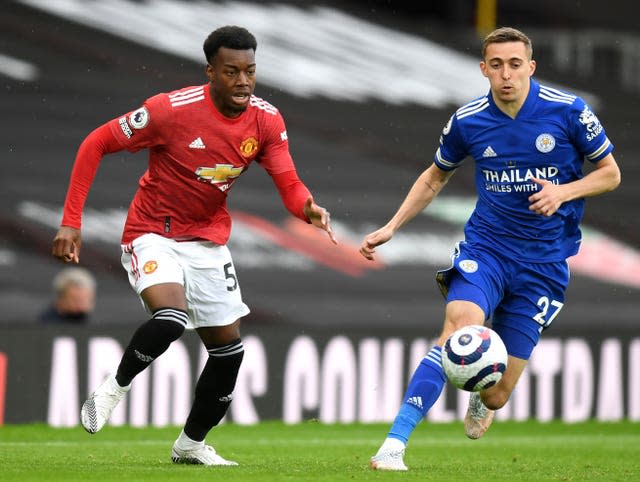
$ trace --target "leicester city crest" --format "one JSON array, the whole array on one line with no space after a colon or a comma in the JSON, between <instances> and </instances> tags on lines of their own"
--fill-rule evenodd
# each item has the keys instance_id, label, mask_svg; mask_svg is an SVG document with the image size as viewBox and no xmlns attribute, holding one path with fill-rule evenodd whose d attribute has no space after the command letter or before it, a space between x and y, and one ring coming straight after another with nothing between
<instances>
[{"instance_id":1,"label":"leicester city crest","mask_svg":"<svg viewBox=\"0 0 640 482\"><path fill-rule=\"evenodd\" d=\"M536 139L535 143L537 150L543 153L547 153L553 150L555 146L555 139L552 135L547 133L544 133L539 135Z\"/></svg>"},{"instance_id":2,"label":"leicester city crest","mask_svg":"<svg viewBox=\"0 0 640 482\"><path fill-rule=\"evenodd\" d=\"M475 260L465 259L463 260L462 260L458 263L458 267L463 271L467 273L473 273L477 271L478 269L478 264Z\"/></svg>"}]
</instances>

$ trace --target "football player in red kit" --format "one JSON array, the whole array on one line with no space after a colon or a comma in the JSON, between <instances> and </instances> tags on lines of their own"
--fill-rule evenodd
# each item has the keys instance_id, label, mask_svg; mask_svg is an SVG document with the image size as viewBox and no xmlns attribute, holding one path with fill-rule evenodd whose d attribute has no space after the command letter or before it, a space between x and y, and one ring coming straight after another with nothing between
<instances>
[{"instance_id":1,"label":"football player in red kit","mask_svg":"<svg viewBox=\"0 0 640 482\"><path fill-rule=\"evenodd\" d=\"M317 205L309 191L299 178L289 151L286 128L282 116L274 106L253 95L256 82L255 38L248 30L235 26L226 26L213 31L204 42L208 83L154 96L146 100L140 108L110 121L90 133L78 150L67 193L61 226L53 242L53 255L67 262L78 262L81 243L81 214L98 165L105 154L126 150L133 152L147 148L149 155L148 166L129 209L122 237L122 262L132 286L149 312L150 319L137 328L115 372L101 384L81 407L81 423L89 433L96 433L105 425L114 409L130 388L133 378L146 368L189 328L196 330L208 352L209 357L196 385L194 402L183 429L173 445L172 458L173 462L212 465L238 465L223 458L204 442L206 435L224 416L230 403L244 352L239 329L241 317L250 312L242 299L231 256L226 246L230 233L231 219L226 206L226 198L236 179L256 160L271 176L287 209L295 216L327 232L332 242L336 243L327 210Z\"/></svg>"}]
</instances>

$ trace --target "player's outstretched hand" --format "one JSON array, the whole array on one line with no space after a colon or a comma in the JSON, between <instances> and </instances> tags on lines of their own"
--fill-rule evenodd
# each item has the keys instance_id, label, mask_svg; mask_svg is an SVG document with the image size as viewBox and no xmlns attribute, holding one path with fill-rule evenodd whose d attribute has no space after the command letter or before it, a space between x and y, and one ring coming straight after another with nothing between
<instances>
[{"instance_id":1,"label":"player's outstretched hand","mask_svg":"<svg viewBox=\"0 0 640 482\"><path fill-rule=\"evenodd\" d=\"M52 255L68 263L69 262L79 263L79 256L81 244L82 243L80 230L66 226L62 226L58 231L53 241Z\"/></svg>"},{"instance_id":2,"label":"player's outstretched hand","mask_svg":"<svg viewBox=\"0 0 640 482\"><path fill-rule=\"evenodd\" d=\"M313 225L327 232L328 235L332 242L337 245L338 243L330 224L330 213L324 208L315 204L313 197L309 197L305 203L304 208L304 213Z\"/></svg>"},{"instance_id":3,"label":"player's outstretched hand","mask_svg":"<svg viewBox=\"0 0 640 482\"><path fill-rule=\"evenodd\" d=\"M385 226L366 236L363 241L359 250L360 254L369 260L373 261L374 259L375 247L385 243L391 239L393 235L393 233L391 229Z\"/></svg>"}]
</instances>

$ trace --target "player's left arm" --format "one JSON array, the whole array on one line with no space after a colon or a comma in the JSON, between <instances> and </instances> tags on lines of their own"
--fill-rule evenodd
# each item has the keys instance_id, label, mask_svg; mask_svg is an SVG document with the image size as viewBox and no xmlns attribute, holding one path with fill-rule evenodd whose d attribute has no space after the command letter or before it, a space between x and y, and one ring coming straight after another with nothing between
<instances>
[{"instance_id":1,"label":"player's left arm","mask_svg":"<svg viewBox=\"0 0 640 482\"><path fill-rule=\"evenodd\" d=\"M621 173L618 165L613 155L610 153L594 164L595 169L582 178L569 183L557 185L547 180L535 178L532 180L542 188L528 198L530 203L529 210L541 215L550 216L557 212L563 203L576 199L595 196L616 189L621 181Z\"/></svg>"},{"instance_id":2,"label":"player's left arm","mask_svg":"<svg viewBox=\"0 0 640 482\"><path fill-rule=\"evenodd\" d=\"M295 216L327 232L332 242L337 245L337 240L330 225L330 214L328 210L316 204L309 190L299 178L295 170L292 170L271 175L285 207Z\"/></svg>"},{"instance_id":3,"label":"player's left arm","mask_svg":"<svg viewBox=\"0 0 640 482\"><path fill-rule=\"evenodd\" d=\"M299 177L289 149L288 138L284 120L279 112L272 116L265 116L263 120L264 141L258 161L271 177L277 188L283 203L290 213L302 220L326 231L332 242L337 245L336 238L331 227L329 211L315 203L313 197L308 189Z\"/></svg>"}]
</instances>

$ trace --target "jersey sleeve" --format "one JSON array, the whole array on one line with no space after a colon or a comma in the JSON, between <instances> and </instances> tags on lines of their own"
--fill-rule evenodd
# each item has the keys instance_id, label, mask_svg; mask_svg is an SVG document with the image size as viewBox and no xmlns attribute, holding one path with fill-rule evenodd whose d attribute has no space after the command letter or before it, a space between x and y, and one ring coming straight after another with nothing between
<instances>
[{"instance_id":1,"label":"jersey sleeve","mask_svg":"<svg viewBox=\"0 0 640 482\"><path fill-rule=\"evenodd\" d=\"M305 202L311 195L309 190L299 178L297 174L293 160L290 154L286 129L284 120L277 110L274 114L265 114L265 122L263 127L265 133L264 146L258 159L259 164L264 168L271 177L277 188L284 205L290 213L302 220L309 222L303 211Z\"/></svg>"},{"instance_id":2,"label":"jersey sleeve","mask_svg":"<svg viewBox=\"0 0 640 482\"><path fill-rule=\"evenodd\" d=\"M288 171L272 175L272 178L277 188L283 203L289 212L298 218L308 223L311 222L304 213L304 206L308 198L311 197L311 193L297 175L296 171Z\"/></svg>"},{"instance_id":3,"label":"jersey sleeve","mask_svg":"<svg viewBox=\"0 0 640 482\"><path fill-rule=\"evenodd\" d=\"M587 104L578 96L569 111L567 123L570 127L571 136L575 146L582 155L590 161L595 163L613 151L614 147L608 138L603 127L598 118Z\"/></svg>"},{"instance_id":4,"label":"jersey sleeve","mask_svg":"<svg viewBox=\"0 0 640 482\"><path fill-rule=\"evenodd\" d=\"M257 161L271 176L285 172L295 170L294 163L290 153L289 148L287 133L284 120L278 110L273 114L266 114L263 123L264 136L262 141L263 145Z\"/></svg>"},{"instance_id":5,"label":"jersey sleeve","mask_svg":"<svg viewBox=\"0 0 640 482\"><path fill-rule=\"evenodd\" d=\"M434 157L434 163L443 170L448 171L452 171L460 166L468 153L465 149L461 129L456 114L453 114L443 129L440 139L439 146Z\"/></svg>"},{"instance_id":6,"label":"jersey sleeve","mask_svg":"<svg viewBox=\"0 0 640 482\"><path fill-rule=\"evenodd\" d=\"M146 100L141 107L117 118L112 120L109 124L112 132L122 147L131 152L136 152L142 149L160 145L164 142L162 134L163 128L166 125L168 113L166 96L160 94Z\"/></svg>"},{"instance_id":7,"label":"jersey sleeve","mask_svg":"<svg viewBox=\"0 0 640 482\"><path fill-rule=\"evenodd\" d=\"M81 144L78 150L72 171L63 209L63 216L61 225L80 229L81 225L82 212L92 183L95 176L101 160L106 154L120 151L122 148L109 127L109 122L91 132Z\"/></svg>"},{"instance_id":8,"label":"jersey sleeve","mask_svg":"<svg viewBox=\"0 0 640 482\"><path fill-rule=\"evenodd\" d=\"M164 125L167 110L163 106L164 98L161 94L146 100L142 107L111 120L91 133L83 142L78 151L72 172L63 210L63 216L61 224L79 229L81 225L82 213L90 188L103 155L125 149L132 152L148 147L162 144L162 139L160 126Z\"/></svg>"}]
</instances>

